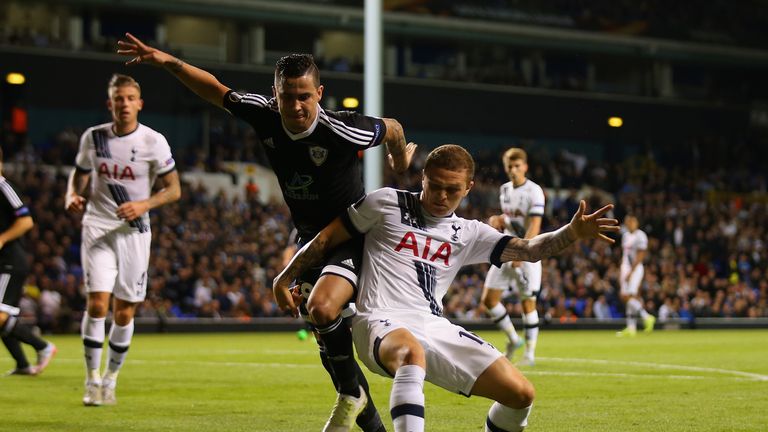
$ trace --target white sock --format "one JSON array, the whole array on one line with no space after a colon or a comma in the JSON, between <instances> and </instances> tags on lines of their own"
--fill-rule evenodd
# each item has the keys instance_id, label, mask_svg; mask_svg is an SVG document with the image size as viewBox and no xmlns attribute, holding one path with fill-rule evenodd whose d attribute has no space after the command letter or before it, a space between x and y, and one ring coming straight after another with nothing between
<instances>
[{"instance_id":1,"label":"white sock","mask_svg":"<svg viewBox=\"0 0 768 432\"><path fill-rule=\"evenodd\" d=\"M627 324L627 328L632 331L636 331L636 317L641 307L638 301L634 298L630 298L627 302L626 307Z\"/></svg>"},{"instance_id":2,"label":"white sock","mask_svg":"<svg viewBox=\"0 0 768 432\"><path fill-rule=\"evenodd\" d=\"M641 318L641 319L645 320L648 316L647 312L642 305L642 304L639 300L635 298L631 298L628 302L628 305L632 304L631 305L634 314L639 314Z\"/></svg>"},{"instance_id":3,"label":"white sock","mask_svg":"<svg viewBox=\"0 0 768 432\"><path fill-rule=\"evenodd\" d=\"M488 314L500 330L501 329L507 335L510 342L515 343L519 340L519 337L515 330L507 311L503 304L499 302L492 308L488 310Z\"/></svg>"},{"instance_id":4,"label":"white sock","mask_svg":"<svg viewBox=\"0 0 768 432\"><path fill-rule=\"evenodd\" d=\"M419 432L424 431L424 403L425 399L423 391L424 380L426 373L424 369L416 365L407 365L399 368L396 373L391 391L390 400L390 413L392 417L395 432Z\"/></svg>"},{"instance_id":5,"label":"white sock","mask_svg":"<svg viewBox=\"0 0 768 432\"><path fill-rule=\"evenodd\" d=\"M628 315L626 319L627 324L627 328L631 331L636 331L636 319L634 315Z\"/></svg>"},{"instance_id":6,"label":"white sock","mask_svg":"<svg viewBox=\"0 0 768 432\"><path fill-rule=\"evenodd\" d=\"M132 319L126 326L120 326L115 323L112 325L109 336L109 340L108 359L109 357L108 369L105 373L105 377L115 381L118 373L122 366L128 350L134 331L134 322Z\"/></svg>"},{"instance_id":7,"label":"white sock","mask_svg":"<svg viewBox=\"0 0 768 432\"><path fill-rule=\"evenodd\" d=\"M105 318L94 318L89 316L87 312L83 316L81 324L81 334L84 345L84 350L85 362L87 373L87 379L90 381L100 381L100 372L102 351L105 335Z\"/></svg>"},{"instance_id":8,"label":"white sock","mask_svg":"<svg viewBox=\"0 0 768 432\"><path fill-rule=\"evenodd\" d=\"M520 409L510 408L495 402L490 409L486 421L485 432L517 432L522 431L528 424L527 420L533 405Z\"/></svg>"},{"instance_id":9,"label":"white sock","mask_svg":"<svg viewBox=\"0 0 768 432\"><path fill-rule=\"evenodd\" d=\"M525 356L530 359L534 358L539 330L539 318L537 310L534 309L532 312L523 315L523 319L525 327L526 347Z\"/></svg>"}]
</instances>

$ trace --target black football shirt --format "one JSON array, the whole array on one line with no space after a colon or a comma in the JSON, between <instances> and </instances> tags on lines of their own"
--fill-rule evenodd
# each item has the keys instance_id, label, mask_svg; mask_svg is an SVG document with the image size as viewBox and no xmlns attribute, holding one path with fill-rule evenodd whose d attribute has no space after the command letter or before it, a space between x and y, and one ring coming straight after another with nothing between
<instances>
[{"instance_id":1,"label":"black football shirt","mask_svg":"<svg viewBox=\"0 0 768 432\"><path fill-rule=\"evenodd\" d=\"M312 126L305 132L294 134L284 128L275 99L256 94L230 91L224 97L223 106L232 114L250 124L258 136L280 184L283 196L289 208L300 237L305 241L310 239L354 203L364 196L361 160L357 152L382 144L386 133L386 126L382 119L363 115L349 111L334 111L318 108L318 115Z\"/></svg>"}]
</instances>

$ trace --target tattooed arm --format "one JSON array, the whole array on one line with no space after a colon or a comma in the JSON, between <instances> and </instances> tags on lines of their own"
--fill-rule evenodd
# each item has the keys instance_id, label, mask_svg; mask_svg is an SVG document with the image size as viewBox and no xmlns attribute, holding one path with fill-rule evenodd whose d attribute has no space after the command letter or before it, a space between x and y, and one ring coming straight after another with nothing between
<instances>
[{"instance_id":1,"label":"tattooed arm","mask_svg":"<svg viewBox=\"0 0 768 432\"><path fill-rule=\"evenodd\" d=\"M409 166L417 145L412 142L406 143L402 126L397 120L389 118L382 118L386 126L385 144L388 152L387 158L390 166L395 172L402 173L406 171Z\"/></svg>"},{"instance_id":2,"label":"tattooed arm","mask_svg":"<svg viewBox=\"0 0 768 432\"><path fill-rule=\"evenodd\" d=\"M600 239L612 243L616 241L603 234L609 232L618 232L619 228L617 219L603 218L604 214L613 208L613 205L607 205L589 215L585 215L586 203L582 200L576 213L569 224L553 232L538 235L531 239L514 238L506 246L501 255L501 262L514 261L524 261L535 262L547 257L558 254L576 241L582 239Z\"/></svg>"},{"instance_id":3,"label":"tattooed arm","mask_svg":"<svg viewBox=\"0 0 768 432\"><path fill-rule=\"evenodd\" d=\"M145 44L130 33L126 33L127 41L118 41L118 54L133 57L125 64L130 65L145 63L164 68L200 97L217 106L222 107L224 95L231 89L224 85L214 76L208 72L187 63L167 53Z\"/></svg>"},{"instance_id":4,"label":"tattooed arm","mask_svg":"<svg viewBox=\"0 0 768 432\"><path fill-rule=\"evenodd\" d=\"M290 311L294 317L298 316L297 303L290 291L290 284L302 274L309 269L320 264L329 251L338 245L350 239L351 235L345 227L340 218L337 218L327 226L311 241L299 250L287 266L273 281L273 293L280 310Z\"/></svg>"}]
</instances>

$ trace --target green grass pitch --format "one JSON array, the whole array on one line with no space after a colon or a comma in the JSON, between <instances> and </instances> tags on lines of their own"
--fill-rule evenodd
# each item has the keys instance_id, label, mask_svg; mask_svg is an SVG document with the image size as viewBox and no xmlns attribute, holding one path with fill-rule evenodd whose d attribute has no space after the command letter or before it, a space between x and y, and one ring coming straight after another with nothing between
<instances>
[{"instance_id":1,"label":"green grass pitch","mask_svg":"<svg viewBox=\"0 0 768 432\"><path fill-rule=\"evenodd\" d=\"M82 344L76 336L52 336L60 351L46 373L36 377L13 376L0 378L1 431L320 431L335 397L327 377L318 360L315 346L311 339L301 342L294 333L253 333L247 334L137 335L122 372L115 407L83 407L81 403L83 375ZM522 369L538 389L529 431L768 431L768 330L718 331L660 331L630 339L617 339L612 332L560 332L543 330L541 334L536 367ZM427 431L481 431L490 401L479 398L465 398L427 384L425 388ZM369 374L374 397L389 431L393 431L388 412L389 379ZM480 332L485 339L502 347L501 332ZM5 371L14 365L5 351L0 356L0 368Z\"/></svg>"}]
</instances>

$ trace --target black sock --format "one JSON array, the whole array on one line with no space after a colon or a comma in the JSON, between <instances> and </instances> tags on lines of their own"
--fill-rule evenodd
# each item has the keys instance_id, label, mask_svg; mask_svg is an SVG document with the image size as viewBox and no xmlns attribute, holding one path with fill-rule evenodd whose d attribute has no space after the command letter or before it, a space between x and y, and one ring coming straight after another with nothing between
<instances>
[{"instance_id":1,"label":"black sock","mask_svg":"<svg viewBox=\"0 0 768 432\"><path fill-rule=\"evenodd\" d=\"M385 432L386 430L369 391L369 385L366 378L356 361L355 366L358 381L363 388L368 398L368 402L365 408L358 416L356 420L357 425L365 432Z\"/></svg>"},{"instance_id":2,"label":"black sock","mask_svg":"<svg viewBox=\"0 0 768 432\"><path fill-rule=\"evenodd\" d=\"M352 341L352 336L349 328L345 325L340 316L335 320L326 326L316 326L318 334L322 342L325 347L325 351L336 379L339 392L357 397L360 396L359 384L356 371L359 369L353 354Z\"/></svg>"},{"instance_id":3,"label":"black sock","mask_svg":"<svg viewBox=\"0 0 768 432\"><path fill-rule=\"evenodd\" d=\"M326 371L330 377L337 392L339 392L339 385L331 364L324 347L318 339L318 345L321 362Z\"/></svg>"},{"instance_id":4,"label":"black sock","mask_svg":"<svg viewBox=\"0 0 768 432\"><path fill-rule=\"evenodd\" d=\"M15 337L10 335L2 336L2 341L10 353L13 358L16 362L17 369L22 369L26 368L30 366L26 357L22 349L20 342Z\"/></svg>"},{"instance_id":5,"label":"black sock","mask_svg":"<svg viewBox=\"0 0 768 432\"><path fill-rule=\"evenodd\" d=\"M356 420L357 425L361 428L363 432L387 432L380 417L369 391L369 384L358 364L355 362L357 376L360 384L364 389L369 401L365 408L358 416ZM319 348L319 354L323 365L332 380L337 392L339 391L339 385L332 368L331 363L327 356L324 346L318 340Z\"/></svg>"},{"instance_id":6,"label":"black sock","mask_svg":"<svg viewBox=\"0 0 768 432\"><path fill-rule=\"evenodd\" d=\"M20 323L18 323L13 330L11 334L17 338L20 341L27 344L32 346L37 351L45 349L48 345L48 343L34 334L32 331L31 327Z\"/></svg>"}]
</instances>

